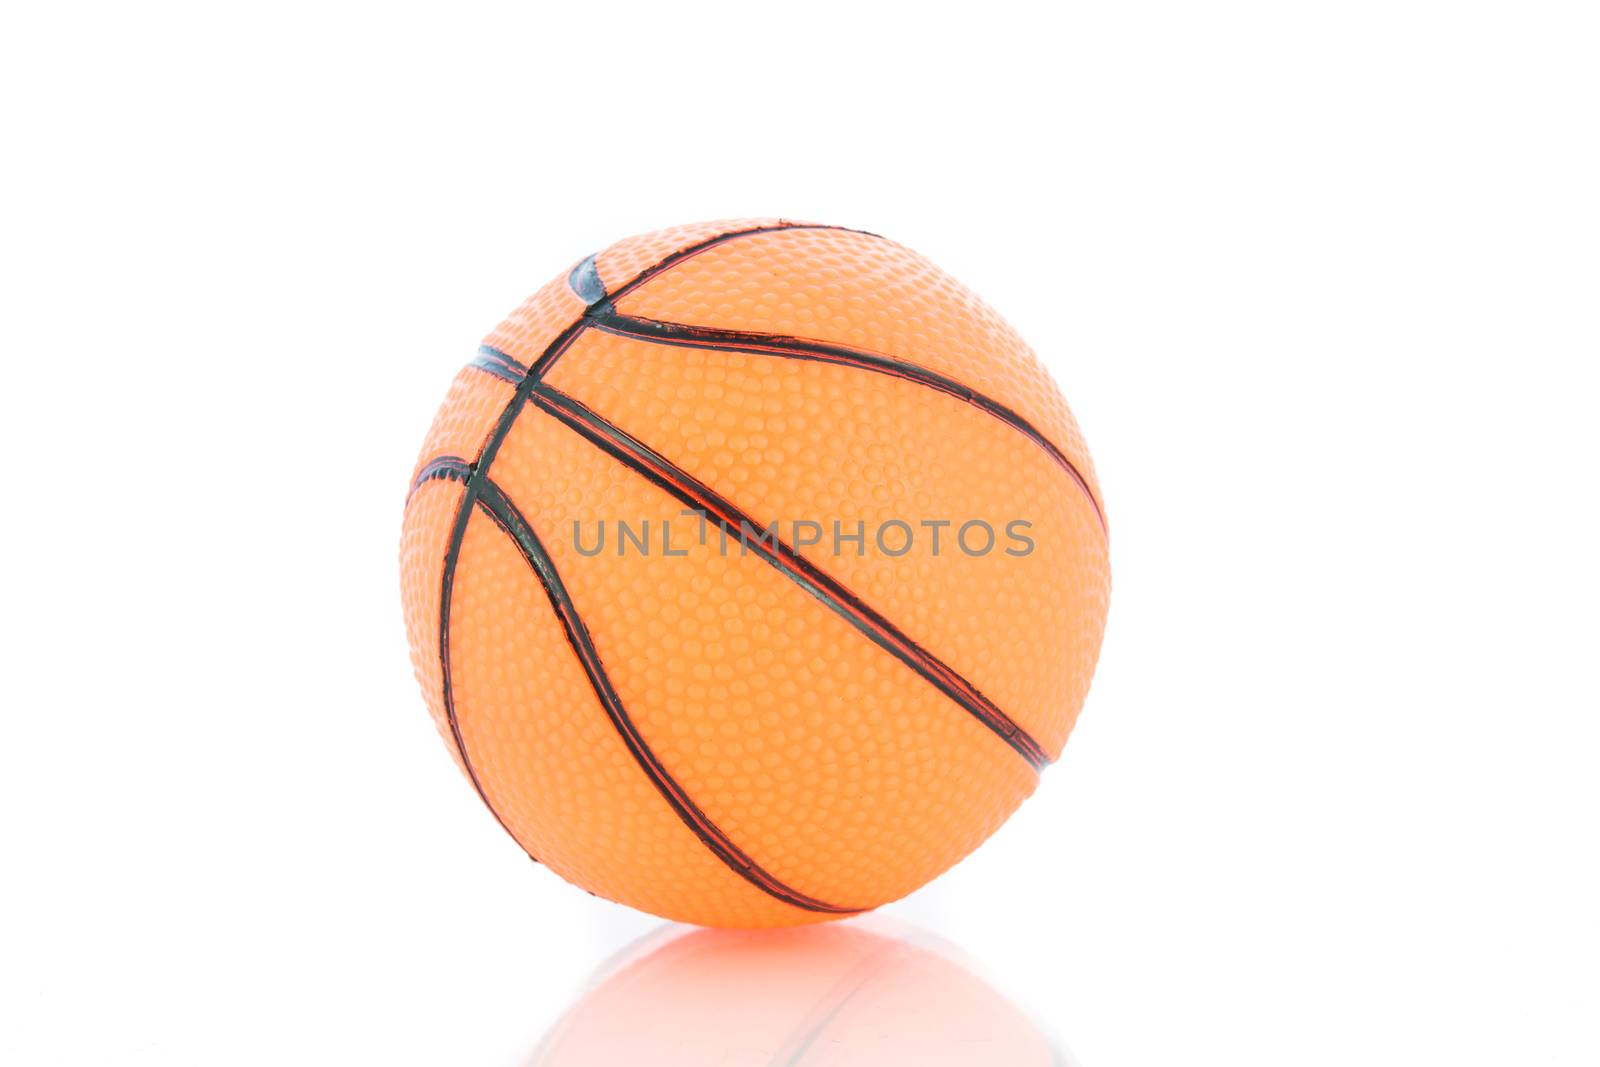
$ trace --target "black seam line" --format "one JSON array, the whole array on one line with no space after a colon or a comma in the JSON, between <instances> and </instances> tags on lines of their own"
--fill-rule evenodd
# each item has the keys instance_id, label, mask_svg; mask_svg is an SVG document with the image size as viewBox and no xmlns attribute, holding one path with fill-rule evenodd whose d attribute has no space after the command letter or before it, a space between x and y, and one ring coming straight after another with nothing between
<instances>
[{"instance_id":1,"label":"black seam line","mask_svg":"<svg viewBox=\"0 0 1600 1067\"><path fill-rule=\"evenodd\" d=\"M490 465L524 405L537 379L529 373L518 385L472 464L461 475L464 487L446 547L441 574L439 620L439 654L441 667L442 699L451 735L470 781L486 807L513 840L518 840L488 798L474 767L463 736L455 708L450 651L450 615L454 580L467 527ZM587 321L580 319L558 334L541 356L541 360L557 358L585 329Z\"/></svg>"},{"instance_id":2,"label":"black seam line","mask_svg":"<svg viewBox=\"0 0 1600 1067\"><path fill-rule=\"evenodd\" d=\"M717 245L740 237L786 230L831 230L856 233L883 239L867 231L821 224L781 223L719 234L673 253L642 271L614 293L608 294L598 271L597 253L579 262L568 275L568 286L585 304L584 321L603 321L614 317L613 301L688 258ZM549 371L561 352L547 353L529 369L502 350L483 344L468 366L491 374L513 384L519 384L530 374L540 379Z\"/></svg>"},{"instance_id":3,"label":"black seam line","mask_svg":"<svg viewBox=\"0 0 1600 1067\"><path fill-rule=\"evenodd\" d=\"M488 798L467 754L460 730L454 714L449 669L447 618L449 610L450 593L449 582L441 581L441 676L447 720L464 768L472 785L487 809L514 842L518 840ZM422 468L413 482L412 493L431 480L448 480L468 483L472 475L473 465L458 457L445 455L435 458Z\"/></svg>"},{"instance_id":4,"label":"black seam line","mask_svg":"<svg viewBox=\"0 0 1600 1067\"><path fill-rule=\"evenodd\" d=\"M471 467L461 458L451 455L442 455L432 460L420 469L408 491L406 499L407 504L422 485L431 480L444 480L465 481Z\"/></svg>"},{"instance_id":5,"label":"black seam line","mask_svg":"<svg viewBox=\"0 0 1600 1067\"><path fill-rule=\"evenodd\" d=\"M556 336L523 375L468 471L460 472L465 486L446 549L441 576L439 624L439 643L443 702L452 737L470 780L483 803L515 842L516 838L487 797L473 767L463 739L454 704L449 649L449 620L453 583L468 522L490 466L536 385L592 322L590 311L606 305L602 286L602 298ZM841 227L783 223L720 234L668 256L644 270L619 289L617 295L631 291L690 256L728 240L751 234L784 229L846 229ZM472 361L472 365L491 373L522 366L520 362L496 348L484 344L480 351L494 367Z\"/></svg>"},{"instance_id":6,"label":"black seam line","mask_svg":"<svg viewBox=\"0 0 1600 1067\"><path fill-rule=\"evenodd\" d=\"M816 340L785 335L723 329L649 319L619 314L610 308L591 317L596 328L613 335L670 346L729 351L811 361L863 369L922 385L961 400L1015 429L1041 448L1068 474L1088 500L1103 531L1108 527L1102 507L1082 472L1065 453L1016 411L937 371L878 353Z\"/></svg>"},{"instance_id":7,"label":"black seam line","mask_svg":"<svg viewBox=\"0 0 1600 1067\"><path fill-rule=\"evenodd\" d=\"M527 368L506 353L487 345L482 345L467 366L488 372L489 374L516 385L527 375Z\"/></svg>"},{"instance_id":8,"label":"black seam line","mask_svg":"<svg viewBox=\"0 0 1600 1067\"><path fill-rule=\"evenodd\" d=\"M597 254L582 259L568 274L568 287L586 304L581 322L595 322L607 320L614 316L612 301L630 292L684 260L725 242L741 237L786 230L828 230L856 233L881 239L879 235L866 231L822 224L780 223L719 234L675 252L646 268L614 292L608 294L598 271ZM529 375L538 380L545 376L564 350L547 351L531 368L524 368L520 362L503 351L484 344L467 366L484 371L513 384L521 384Z\"/></svg>"},{"instance_id":9,"label":"black seam line","mask_svg":"<svg viewBox=\"0 0 1600 1067\"><path fill-rule=\"evenodd\" d=\"M769 538L760 533L768 530L728 500L653 449L574 398L544 383L532 390L531 402L637 473L688 506L716 520L730 537L749 531L739 542L936 688L1002 739L1038 772L1052 761L1038 742L971 683L836 580L774 535Z\"/></svg>"},{"instance_id":10,"label":"black seam line","mask_svg":"<svg viewBox=\"0 0 1600 1067\"><path fill-rule=\"evenodd\" d=\"M639 273L632 279L608 294L599 286L599 296L593 296L578 288L577 268L568 279L574 291L591 308L605 301L616 301L682 261L728 241L757 234L787 230L827 230L856 233L884 240L880 235L866 231L833 225L806 223L789 223L781 220L775 224L752 227L721 233L675 251ZM597 285L599 281L597 272L593 278Z\"/></svg>"},{"instance_id":11,"label":"black seam line","mask_svg":"<svg viewBox=\"0 0 1600 1067\"><path fill-rule=\"evenodd\" d=\"M632 756L679 818L719 860L754 886L773 897L804 910L833 914L855 914L865 909L828 904L789 887L743 852L693 801L685 789L673 778L638 730L604 668L589 631L542 542L516 506L490 478L481 481L478 503L513 541L539 579L599 702Z\"/></svg>"}]
</instances>

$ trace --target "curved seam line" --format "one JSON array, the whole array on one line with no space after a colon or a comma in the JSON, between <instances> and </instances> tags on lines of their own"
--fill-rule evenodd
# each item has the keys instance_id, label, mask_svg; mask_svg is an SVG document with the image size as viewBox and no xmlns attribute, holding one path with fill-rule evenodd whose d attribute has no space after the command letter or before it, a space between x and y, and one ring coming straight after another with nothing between
<instances>
[{"instance_id":1,"label":"curved seam line","mask_svg":"<svg viewBox=\"0 0 1600 1067\"><path fill-rule=\"evenodd\" d=\"M447 454L436 457L420 469L408 491L406 500L408 504L417 491L428 481L439 480L464 481L470 470L470 464L459 457Z\"/></svg>"},{"instance_id":2,"label":"curved seam line","mask_svg":"<svg viewBox=\"0 0 1600 1067\"><path fill-rule=\"evenodd\" d=\"M741 546L749 549L953 701L999 737L1038 772L1052 762L1040 743L966 679L832 577L714 490L578 400L544 383L532 390L530 401L627 467L692 508L715 519L725 532L741 536ZM744 532L768 531L750 544Z\"/></svg>"},{"instance_id":3,"label":"curved seam line","mask_svg":"<svg viewBox=\"0 0 1600 1067\"><path fill-rule=\"evenodd\" d=\"M537 404L609 454L695 508L703 507L702 499L684 498L669 480L655 477L617 452L605 439L605 434L593 434L567 420L538 398L562 397L589 414L611 433L627 438L666 467L721 502L742 522L750 522L747 515L696 479L575 400L541 381L582 329L590 325L602 328L617 316L612 302L701 251L737 237L789 229L822 229L861 233L882 239L878 234L821 224L780 224L723 232L671 254L644 269L617 290L593 300L582 290L588 288L588 270L601 293L595 255L584 259L568 273L568 287L581 299L590 300L582 316L568 330L572 336L562 345L560 335L533 364L503 414L501 429L507 431L530 395L535 395ZM774 541L793 562L789 567L757 549L760 556L856 627L859 631L939 689L1013 748L1038 772L1052 761L1041 745L972 684L829 576L775 537ZM1105 518L1086 482L1081 484L1104 528ZM516 362L498 350L485 344L484 349Z\"/></svg>"},{"instance_id":4,"label":"curved seam line","mask_svg":"<svg viewBox=\"0 0 1600 1067\"><path fill-rule=\"evenodd\" d=\"M454 568L450 565L447 551L447 568L441 574L440 609L440 638L441 686L447 721L464 769L477 795L505 832L521 847L521 843L489 799L468 754L457 718L454 711L450 667L448 623ZM430 479L459 480L464 484L462 500L458 507L467 500L467 488L472 475L472 465L456 456L441 456L431 461L419 472L412 485L412 494ZM528 855L536 860L531 851L524 848Z\"/></svg>"},{"instance_id":5,"label":"curved seam line","mask_svg":"<svg viewBox=\"0 0 1600 1067\"><path fill-rule=\"evenodd\" d=\"M449 619L454 576L471 511L488 470L532 392L544 376L592 322L590 305L580 317L559 332L522 376L470 467L463 474L464 488L445 553L441 576L439 620L442 699L450 731L470 782L493 817L519 846L523 846L488 799L472 764L455 711L449 649ZM834 226L780 223L774 226L756 227L741 231L727 231L668 256L637 274L617 292L631 291L685 259L725 241L752 234L787 229L847 229ZM479 351L509 368L521 366L520 362L499 349L484 343ZM480 369L496 374L496 369L479 365ZM596 303L603 307L607 296Z\"/></svg>"},{"instance_id":6,"label":"curved seam line","mask_svg":"<svg viewBox=\"0 0 1600 1067\"><path fill-rule=\"evenodd\" d=\"M513 358L498 349L485 345L480 347L467 366L490 374L514 385L518 384L527 373L527 368Z\"/></svg>"},{"instance_id":7,"label":"curved seam line","mask_svg":"<svg viewBox=\"0 0 1600 1067\"><path fill-rule=\"evenodd\" d=\"M666 346L746 353L819 362L862 369L917 384L959 399L1018 431L1047 453L1069 476L1087 498L1103 531L1108 530L1104 510L1081 470L1058 446L1016 411L946 375L923 366L880 353L822 341L785 335L729 330L623 315L610 309L592 317L595 328L612 335Z\"/></svg>"},{"instance_id":8,"label":"curved seam line","mask_svg":"<svg viewBox=\"0 0 1600 1067\"><path fill-rule=\"evenodd\" d=\"M590 307L622 298L683 261L730 240L752 235L789 230L826 230L855 233L884 240L883 236L867 231L834 225L810 223L792 223L781 220L776 224L759 226L723 232L669 254L643 270L617 289L590 303ZM579 293L581 299L585 294Z\"/></svg>"},{"instance_id":9,"label":"curved seam line","mask_svg":"<svg viewBox=\"0 0 1600 1067\"><path fill-rule=\"evenodd\" d=\"M474 767L463 736L455 707L450 650L450 618L454 580L467 527L488 469L538 379L531 371L518 384L463 478L464 487L446 546L440 581L439 608L439 653L441 668L441 693L447 722L463 766L476 792L496 820L519 847L524 847L488 798ZM587 321L580 318L556 335L539 359L552 362L586 329Z\"/></svg>"},{"instance_id":10,"label":"curved seam line","mask_svg":"<svg viewBox=\"0 0 1600 1067\"><path fill-rule=\"evenodd\" d=\"M855 914L865 909L828 904L792 888L759 865L707 816L664 766L629 715L603 665L591 635L550 556L526 518L493 480L485 477L478 503L511 539L538 578L595 695L617 733L637 763L680 819L719 860L754 886L781 901L806 910L834 914Z\"/></svg>"}]
</instances>

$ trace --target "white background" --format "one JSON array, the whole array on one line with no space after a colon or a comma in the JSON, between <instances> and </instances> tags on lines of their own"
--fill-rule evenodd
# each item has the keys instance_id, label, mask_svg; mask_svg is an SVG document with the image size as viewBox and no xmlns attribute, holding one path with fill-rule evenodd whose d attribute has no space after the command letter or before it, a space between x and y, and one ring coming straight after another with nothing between
<instances>
[{"instance_id":1,"label":"white background","mask_svg":"<svg viewBox=\"0 0 1600 1067\"><path fill-rule=\"evenodd\" d=\"M449 763L411 679L398 607L396 550L405 478L446 383L502 314L566 264L626 234L708 217L784 215L870 228L923 251L1001 308L1053 369L1092 444L1112 518L1114 589L1105 653L1078 732L1034 799L972 859L890 912L951 942L1084 1065L1594 1063L1600 1059L1600 775L1597 360L1600 356L1600 42L1592 4L1525 3L1120 3L1083 5L533 4L15 5L0 26L4 127L0 423L5 459L0 1060L17 1064L519 1064L608 954L658 923L586 896L520 856Z\"/></svg>"}]
</instances>

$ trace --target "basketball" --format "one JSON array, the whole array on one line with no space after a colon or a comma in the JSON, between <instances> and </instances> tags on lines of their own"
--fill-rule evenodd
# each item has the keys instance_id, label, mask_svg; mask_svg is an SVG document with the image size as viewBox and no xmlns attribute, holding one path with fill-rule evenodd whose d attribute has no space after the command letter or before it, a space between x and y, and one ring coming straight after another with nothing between
<instances>
[{"instance_id":1,"label":"basketball","mask_svg":"<svg viewBox=\"0 0 1600 1067\"><path fill-rule=\"evenodd\" d=\"M401 542L403 606L415 673L447 749L493 816L532 858L588 892L670 919L726 927L788 926L862 913L914 891L973 851L1029 796L1065 744L1090 686L1109 600L1108 537L1102 498L1086 445L1059 391L1027 345L993 310L921 256L874 233L781 219L684 225L622 241L565 269L493 330L450 387L411 475Z\"/></svg>"}]
</instances>

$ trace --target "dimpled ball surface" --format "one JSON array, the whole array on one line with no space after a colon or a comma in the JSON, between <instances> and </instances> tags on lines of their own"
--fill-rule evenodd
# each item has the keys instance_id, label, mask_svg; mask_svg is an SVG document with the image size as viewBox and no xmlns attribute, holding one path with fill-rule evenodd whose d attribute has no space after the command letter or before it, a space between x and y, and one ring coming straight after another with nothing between
<instances>
[{"instance_id":1,"label":"dimpled ball surface","mask_svg":"<svg viewBox=\"0 0 1600 1067\"><path fill-rule=\"evenodd\" d=\"M451 754L504 829L539 862L588 891L669 918L714 926L777 926L819 921L870 909L922 886L984 841L1037 785L1038 769L1059 755L1089 688L1110 589L1103 507L1089 454L1063 399L1028 347L989 307L917 254L873 234L781 220L736 220L681 227L622 241L557 276L490 333L479 356L457 375L414 468L401 545L404 611L417 679ZM741 519L758 535L778 523L774 540L738 539ZM1006 533L1019 520L1031 549Z\"/></svg>"}]
</instances>

